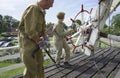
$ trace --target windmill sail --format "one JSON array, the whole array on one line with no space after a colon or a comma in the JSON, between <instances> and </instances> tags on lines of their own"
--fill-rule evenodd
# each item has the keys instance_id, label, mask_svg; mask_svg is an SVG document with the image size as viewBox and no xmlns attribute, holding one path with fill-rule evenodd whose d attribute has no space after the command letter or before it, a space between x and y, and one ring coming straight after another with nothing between
<instances>
[{"instance_id":1,"label":"windmill sail","mask_svg":"<svg viewBox=\"0 0 120 78\"><path fill-rule=\"evenodd\" d=\"M93 26L96 28L93 28L92 32L89 39L87 43L87 46L91 45L94 46L98 37L98 33L100 29L100 31L103 30L104 25L106 21L112 12L119 6L120 2L120 0L103 0L99 5L97 10L96 13L96 17L94 18L98 21L94 21L93 24ZM89 48L85 47L85 54L87 55L91 55L91 50Z\"/></svg>"},{"instance_id":2,"label":"windmill sail","mask_svg":"<svg viewBox=\"0 0 120 78\"><path fill-rule=\"evenodd\" d=\"M110 12L111 13L116 10L117 6L118 8L120 4L120 0L113 0Z\"/></svg>"},{"instance_id":3,"label":"windmill sail","mask_svg":"<svg viewBox=\"0 0 120 78\"><path fill-rule=\"evenodd\" d=\"M94 18L95 20L88 26L90 27L87 27L85 24L85 28L82 28L76 33L71 36L72 37L76 36L74 35L79 35L77 40L75 44L75 46L79 45L80 44L85 44L81 47L80 48L82 52L83 50L85 54L89 56L93 53L91 52L94 51L95 44L98 38L98 33L102 30L103 30L104 25L106 21L109 17L120 4L120 0L100 0L99 5L96 11L96 14ZM89 33L90 35L88 39L87 40L86 42L84 39L84 37L82 31L86 28L88 28L91 27L92 29L91 33ZM76 27L78 24L75 23ZM82 25L81 27L83 27Z\"/></svg>"}]
</instances>

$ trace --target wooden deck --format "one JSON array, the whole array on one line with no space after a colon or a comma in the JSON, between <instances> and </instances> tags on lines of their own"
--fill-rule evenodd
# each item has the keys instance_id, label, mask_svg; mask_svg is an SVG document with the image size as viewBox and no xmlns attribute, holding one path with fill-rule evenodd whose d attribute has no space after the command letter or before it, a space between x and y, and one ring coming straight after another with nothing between
<instances>
[{"instance_id":1,"label":"wooden deck","mask_svg":"<svg viewBox=\"0 0 120 78\"><path fill-rule=\"evenodd\" d=\"M89 57L83 54L76 54L73 58L72 56L71 61L70 63L74 66L69 67L65 67L64 65L60 67L57 67L53 64L49 66L45 67L45 78L114 78L119 70L120 64L120 49L115 48L111 48L103 49L105 48L100 48L95 50L94 55L90 56ZM14 77L15 78L22 78L22 75Z\"/></svg>"}]
</instances>

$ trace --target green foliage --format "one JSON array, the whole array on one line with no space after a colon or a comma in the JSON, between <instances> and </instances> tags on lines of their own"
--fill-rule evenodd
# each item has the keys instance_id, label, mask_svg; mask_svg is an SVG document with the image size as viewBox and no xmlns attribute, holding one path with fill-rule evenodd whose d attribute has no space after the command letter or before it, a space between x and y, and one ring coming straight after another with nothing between
<instances>
[{"instance_id":1,"label":"green foliage","mask_svg":"<svg viewBox=\"0 0 120 78\"><path fill-rule=\"evenodd\" d=\"M111 22L111 26L109 26L105 25L103 29L103 32L111 34L120 35L120 14L116 14L118 15L113 16Z\"/></svg>"},{"instance_id":2,"label":"green foliage","mask_svg":"<svg viewBox=\"0 0 120 78\"><path fill-rule=\"evenodd\" d=\"M113 16L112 21L112 25L116 27L114 28L120 28L120 14L116 14L118 15Z\"/></svg>"},{"instance_id":3,"label":"green foliage","mask_svg":"<svg viewBox=\"0 0 120 78\"><path fill-rule=\"evenodd\" d=\"M67 30L68 28L68 26L66 25L64 25L64 29Z\"/></svg>"},{"instance_id":4,"label":"green foliage","mask_svg":"<svg viewBox=\"0 0 120 78\"><path fill-rule=\"evenodd\" d=\"M71 27L75 32L74 33L77 31L77 26L73 23L72 22ZM74 21L77 22L80 26L81 24L81 20L78 19Z\"/></svg>"},{"instance_id":5,"label":"green foliage","mask_svg":"<svg viewBox=\"0 0 120 78\"><path fill-rule=\"evenodd\" d=\"M3 16L1 14L0 16L0 34L2 32L3 20Z\"/></svg>"},{"instance_id":6,"label":"green foliage","mask_svg":"<svg viewBox=\"0 0 120 78\"><path fill-rule=\"evenodd\" d=\"M77 19L76 21L80 26L81 24L81 20Z\"/></svg>"},{"instance_id":7,"label":"green foliage","mask_svg":"<svg viewBox=\"0 0 120 78\"><path fill-rule=\"evenodd\" d=\"M48 30L52 29L52 28L54 24L54 23L49 22L49 23L46 24L46 29Z\"/></svg>"},{"instance_id":8,"label":"green foliage","mask_svg":"<svg viewBox=\"0 0 120 78\"><path fill-rule=\"evenodd\" d=\"M4 16L0 15L0 33L4 32L8 32L12 30L14 28L18 28L19 21L15 19L11 16L5 15L7 16Z\"/></svg>"},{"instance_id":9,"label":"green foliage","mask_svg":"<svg viewBox=\"0 0 120 78\"><path fill-rule=\"evenodd\" d=\"M118 15L113 16L111 23L112 23L113 31L112 29L113 33L114 34L119 35L120 33L120 14L116 14Z\"/></svg>"}]
</instances>

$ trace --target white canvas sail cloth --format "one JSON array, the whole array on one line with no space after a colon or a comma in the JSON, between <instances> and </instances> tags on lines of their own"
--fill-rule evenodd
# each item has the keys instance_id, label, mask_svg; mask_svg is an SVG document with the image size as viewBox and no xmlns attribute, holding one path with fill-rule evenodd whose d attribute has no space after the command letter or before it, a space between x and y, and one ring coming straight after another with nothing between
<instances>
[{"instance_id":1,"label":"white canvas sail cloth","mask_svg":"<svg viewBox=\"0 0 120 78\"><path fill-rule=\"evenodd\" d=\"M117 7L120 7L120 0L113 0L110 12L111 13L116 10Z\"/></svg>"},{"instance_id":2,"label":"white canvas sail cloth","mask_svg":"<svg viewBox=\"0 0 120 78\"><path fill-rule=\"evenodd\" d=\"M98 37L98 34L99 30L103 30L104 25L107 19L114 10L119 6L120 2L120 0L103 0L98 7L97 12L96 10L96 15L95 20L96 20L98 21L94 21L93 24L93 26L96 28L93 28L93 29L88 42L86 43L89 45L90 45L94 46ZM91 55L91 50L87 47L83 48L85 49L85 54L89 56Z\"/></svg>"}]
</instances>

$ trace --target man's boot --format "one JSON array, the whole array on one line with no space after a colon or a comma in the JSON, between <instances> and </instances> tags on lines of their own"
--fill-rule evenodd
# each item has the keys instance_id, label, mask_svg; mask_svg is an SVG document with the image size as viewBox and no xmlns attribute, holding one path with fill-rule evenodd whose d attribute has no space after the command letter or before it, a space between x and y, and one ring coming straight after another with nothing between
<instances>
[{"instance_id":1,"label":"man's boot","mask_svg":"<svg viewBox=\"0 0 120 78\"><path fill-rule=\"evenodd\" d=\"M67 66L72 66L70 63L66 62L64 62L64 65Z\"/></svg>"}]
</instances>

